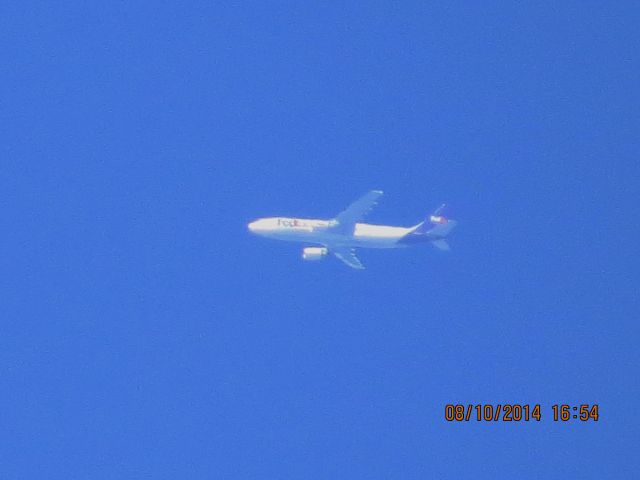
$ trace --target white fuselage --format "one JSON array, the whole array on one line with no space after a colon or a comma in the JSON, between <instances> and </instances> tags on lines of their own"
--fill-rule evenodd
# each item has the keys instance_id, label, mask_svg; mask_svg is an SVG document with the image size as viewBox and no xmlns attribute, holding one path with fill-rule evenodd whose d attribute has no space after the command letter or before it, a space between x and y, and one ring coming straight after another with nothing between
<instances>
[{"instance_id":1,"label":"white fuselage","mask_svg":"<svg viewBox=\"0 0 640 480\"><path fill-rule=\"evenodd\" d=\"M272 217L255 220L248 225L250 231L259 235L284 241L299 242L311 244L318 244L330 247L399 248L407 245L397 242L412 231L413 227L409 228L361 223L356 223L352 232L343 232L333 227L337 226L334 221L310 219L305 219L278 217Z\"/></svg>"}]
</instances>

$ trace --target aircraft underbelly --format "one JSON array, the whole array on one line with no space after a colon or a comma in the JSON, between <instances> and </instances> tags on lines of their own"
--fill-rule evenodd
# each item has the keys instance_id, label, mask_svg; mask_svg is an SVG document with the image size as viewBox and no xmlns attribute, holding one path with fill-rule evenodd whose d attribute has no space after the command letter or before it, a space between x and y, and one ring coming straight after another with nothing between
<instances>
[{"instance_id":1,"label":"aircraft underbelly","mask_svg":"<svg viewBox=\"0 0 640 480\"><path fill-rule=\"evenodd\" d=\"M271 236L281 240L299 242L320 244L330 246L338 246L368 248L395 248L407 246L403 243L398 243L400 239L406 235L409 229L404 228L362 224L357 224L354 230L353 234L346 234L335 231L327 230L322 230L296 229L290 228L276 232Z\"/></svg>"},{"instance_id":2,"label":"aircraft underbelly","mask_svg":"<svg viewBox=\"0 0 640 480\"><path fill-rule=\"evenodd\" d=\"M381 237L362 235L344 235L329 233L323 233L321 234L312 234L303 240L305 240L311 243L319 243L325 245L343 246L369 248L394 248L405 245L397 243L400 238L394 237Z\"/></svg>"}]
</instances>

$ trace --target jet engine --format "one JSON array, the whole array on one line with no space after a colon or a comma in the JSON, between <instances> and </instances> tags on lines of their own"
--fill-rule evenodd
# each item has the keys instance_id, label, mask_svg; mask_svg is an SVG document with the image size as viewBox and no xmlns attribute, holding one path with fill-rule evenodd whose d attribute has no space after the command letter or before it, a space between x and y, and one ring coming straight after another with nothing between
<instances>
[{"instance_id":1,"label":"jet engine","mask_svg":"<svg viewBox=\"0 0 640 480\"><path fill-rule=\"evenodd\" d=\"M325 247L307 247L303 249L302 256L304 260L309 261L314 261L321 260L328 253L328 249Z\"/></svg>"}]
</instances>

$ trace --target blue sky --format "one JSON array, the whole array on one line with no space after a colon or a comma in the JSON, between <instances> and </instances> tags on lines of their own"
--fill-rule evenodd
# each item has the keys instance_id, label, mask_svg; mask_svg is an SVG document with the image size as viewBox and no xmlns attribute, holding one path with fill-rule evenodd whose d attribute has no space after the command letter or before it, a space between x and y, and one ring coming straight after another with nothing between
<instances>
[{"instance_id":1,"label":"blue sky","mask_svg":"<svg viewBox=\"0 0 640 480\"><path fill-rule=\"evenodd\" d=\"M2 190L0 385L0 477L23 478L633 478L639 467L638 199L640 10L636 3L538 2L534 5L498 2L375 2L364 4L161 2L156 4L15 2L4 7L0 21L3 52L0 183ZM412 226L443 201L459 222L449 255L427 248L360 252L367 271L352 271L333 259L308 265L300 260L300 247L249 236L245 223L261 216L331 217L370 188L387 192L371 221ZM544 417L540 423L445 423L445 403L541 403ZM600 403L599 423L553 422L551 404Z\"/></svg>"}]
</instances>

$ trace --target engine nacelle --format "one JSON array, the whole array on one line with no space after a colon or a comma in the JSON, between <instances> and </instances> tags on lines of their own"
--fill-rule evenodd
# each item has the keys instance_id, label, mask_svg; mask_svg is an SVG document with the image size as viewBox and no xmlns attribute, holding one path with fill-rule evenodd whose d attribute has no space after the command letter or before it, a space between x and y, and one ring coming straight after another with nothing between
<instances>
[{"instance_id":1,"label":"engine nacelle","mask_svg":"<svg viewBox=\"0 0 640 480\"><path fill-rule=\"evenodd\" d=\"M328 251L327 247L307 247L303 249L302 256L304 260L309 261L315 261L320 260L327 255Z\"/></svg>"}]
</instances>

